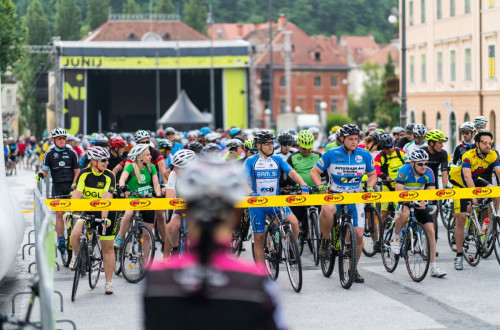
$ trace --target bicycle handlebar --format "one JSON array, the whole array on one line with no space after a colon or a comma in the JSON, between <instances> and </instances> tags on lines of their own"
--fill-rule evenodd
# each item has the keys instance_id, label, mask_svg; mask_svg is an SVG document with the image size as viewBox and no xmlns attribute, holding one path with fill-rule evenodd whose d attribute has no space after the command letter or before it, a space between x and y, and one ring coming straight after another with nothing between
<instances>
[{"instance_id":1,"label":"bicycle handlebar","mask_svg":"<svg viewBox=\"0 0 500 330\"><path fill-rule=\"evenodd\" d=\"M89 215L85 214L87 215L81 215L75 216L75 218L80 219L82 219L86 221L95 222L103 224L105 222L105 219L99 218L97 218L93 215ZM106 227L107 226L103 225L102 234L103 235L105 235L106 231Z\"/></svg>"}]
</instances>

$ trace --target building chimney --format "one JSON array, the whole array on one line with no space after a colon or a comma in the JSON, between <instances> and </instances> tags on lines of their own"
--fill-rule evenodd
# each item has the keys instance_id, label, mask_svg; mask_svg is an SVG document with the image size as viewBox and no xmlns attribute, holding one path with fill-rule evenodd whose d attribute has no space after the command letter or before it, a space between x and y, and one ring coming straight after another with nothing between
<instances>
[{"instance_id":1,"label":"building chimney","mask_svg":"<svg viewBox=\"0 0 500 330\"><path fill-rule=\"evenodd\" d=\"M278 25L279 28L283 28L287 23L287 18L285 14L281 13L280 15L279 13L278 22L277 21Z\"/></svg>"}]
</instances>

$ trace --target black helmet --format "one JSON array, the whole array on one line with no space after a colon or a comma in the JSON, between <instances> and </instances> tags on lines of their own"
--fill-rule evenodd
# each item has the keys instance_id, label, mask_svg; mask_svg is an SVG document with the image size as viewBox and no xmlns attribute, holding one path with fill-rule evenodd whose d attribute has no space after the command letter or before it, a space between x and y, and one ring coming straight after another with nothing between
<instances>
[{"instance_id":1,"label":"black helmet","mask_svg":"<svg viewBox=\"0 0 500 330\"><path fill-rule=\"evenodd\" d=\"M360 130L358 126L353 124L347 124L342 127L342 131L341 132L343 137L346 137L352 135L360 135Z\"/></svg>"},{"instance_id":2,"label":"black helmet","mask_svg":"<svg viewBox=\"0 0 500 330\"><path fill-rule=\"evenodd\" d=\"M274 140L274 135L268 131L266 130L261 130L261 131L255 134L254 139L255 143L262 143L269 140Z\"/></svg>"},{"instance_id":3,"label":"black helmet","mask_svg":"<svg viewBox=\"0 0 500 330\"><path fill-rule=\"evenodd\" d=\"M214 143L210 143L206 145L203 150L206 152L218 152L222 150L222 149L218 144Z\"/></svg>"},{"instance_id":4,"label":"black helmet","mask_svg":"<svg viewBox=\"0 0 500 330\"><path fill-rule=\"evenodd\" d=\"M414 128L415 125L412 123L408 124L407 123L405 130L407 132L413 132Z\"/></svg>"},{"instance_id":5,"label":"black helmet","mask_svg":"<svg viewBox=\"0 0 500 330\"><path fill-rule=\"evenodd\" d=\"M477 132L474 138L475 142L478 143L479 143L482 136L489 136L493 141L493 135L491 131L486 129L482 129Z\"/></svg>"},{"instance_id":6,"label":"black helmet","mask_svg":"<svg viewBox=\"0 0 500 330\"><path fill-rule=\"evenodd\" d=\"M279 143L283 144L284 142L288 142L292 143L293 141L293 137L290 133L286 132L285 132L278 134L278 138L277 138Z\"/></svg>"},{"instance_id":7,"label":"black helmet","mask_svg":"<svg viewBox=\"0 0 500 330\"><path fill-rule=\"evenodd\" d=\"M381 139L381 135L383 135L379 132L374 131L370 132L369 136L373 138L374 139L376 144L379 145L380 145Z\"/></svg>"},{"instance_id":8,"label":"black helmet","mask_svg":"<svg viewBox=\"0 0 500 330\"><path fill-rule=\"evenodd\" d=\"M196 153L201 153L203 149L203 145L199 142L194 142L188 145L188 149L194 151Z\"/></svg>"},{"instance_id":9,"label":"black helmet","mask_svg":"<svg viewBox=\"0 0 500 330\"><path fill-rule=\"evenodd\" d=\"M108 140L104 139L101 139L97 140L94 144L94 146L104 147L105 148L109 147L109 145Z\"/></svg>"},{"instance_id":10,"label":"black helmet","mask_svg":"<svg viewBox=\"0 0 500 330\"><path fill-rule=\"evenodd\" d=\"M390 149L394 147L394 141L393 137L389 134L384 134L380 135L380 142L379 144L382 149Z\"/></svg>"}]
</instances>

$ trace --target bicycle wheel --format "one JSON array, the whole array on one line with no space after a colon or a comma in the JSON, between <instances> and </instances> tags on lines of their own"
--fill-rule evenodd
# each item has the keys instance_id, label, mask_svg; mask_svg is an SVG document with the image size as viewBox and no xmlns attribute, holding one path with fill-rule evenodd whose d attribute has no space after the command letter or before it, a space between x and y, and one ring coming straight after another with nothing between
<instances>
[{"instance_id":1,"label":"bicycle wheel","mask_svg":"<svg viewBox=\"0 0 500 330\"><path fill-rule=\"evenodd\" d=\"M86 266L82 259L84 259L88 260L87 256L88 252L88 250L86 244L81 242L79 250L76 259L74 270L74 279L72 289L71 301L73 302L75 299L78 286L80 278L85 271Z\"/></svg>"},{"instance_id":2,"label":"bicycle wheel","mask_svg":"<svg viewBox=\"0 0 500 330\"><path fill-rule=\"evenodd\" d=\"M151 229L143 225L139 225L136 231L131 231L126 238L122 249L121 256L122 272L125 279L131 283L136 283L142 280L145 276L147 270L154 260L155 246L154 236ZM144 242L150 240L149 249L144 249Z\"/></svg>"},{"instance_id":3,"label":"bicycle wheel","mask_svg":"<svg viewBox=\"0 0 500 330\"><path fill-rule=\"evenodd\" d=\"M399 255L395 255L391 248L390 243L392 237L393 231L392 225L393 219L392 217L387 217L383 224L383 233L381 247L380 246L383 264L386 270L391 273L395 270L398 264L399 259Z\"/></svg>"},{"instance_id":4,"label":"bicycle wheel","mask_svg":"<svg viewBox=\"0 0 500 330\"><path fill-rule=\"evenodd\" d=\"M115 264L114 271L115 275L120 275L122 270L121 265L121 254L120 252L121 250L115 248L114 250L115 256Z\"/></svg>"},{"instance_id":5,"label":"bicycle wheel","mask_svg":"<svg viewBox=\"0 0 500 330\"><path fill-rule=\"evenodd\" d=\"M319 248L320 242L319 235L318 220L318 216L316 212L311 212L309 217L308 220L309 231L308 244L310 250L313 255L314 262L316 266L319 264Z\"/></svg>"},{"instance_id":6,"label":"bicycle wheel","mask_svg":"<svg viewBox=\"0 0 500 330\"><path fill-rule=\"evenodd\" d=\"M500 218L496 218L494 222L495 227L494 230L494 249L497 261L500 265Z\"/></svg>"},{"instance_id":7,"label":"bicycle wheel","mask_svg":"<svg viewBox=\"0 0 500 330\"><path fill-rule=\"evenodd\" d=\"M468 225L465 229L464 241L463 246L463 252L464 258L469 265L474 267L477 266L480 261L481 256L480 253L481 248L480 247L481 243L480 234L480 228L476 228L475 222L470 219Z\"/></svg>"},{"instance_id":8,"label":"bicycle wheel","mask_svg":"<svg viewBox=\"0 0 500 330\"><path fill-rule=\"evenodd\" d=\"M356 268L356 251L357 247L356 242L356 236L354 228L351 222L346 221L342 224L340 232L340 241L339 264L339 276L342 287L346 289L350 288L354 280Z\"/></svg>"},{"instance_id":9,"label":"bicycle wheel","mask_svg":"<svg viewBox=\"0 0 500 330\"><path fill-rule=\"evenodd\" d=\"M274 223L268 225L265 232L264 243L264 259L267 272L270 279L274 281L278 278L279 272L280 252L279 246L279 242L280 241L276 242L277 238L276 239L277 228ZM253 243L252 245L252 252L253 250Z\"/></svg>"},{"instance_id":10,"label":"bicycle wheel","mask_svg":"<svg viewBox=\"0 0 500 330\"><path fill-rule=\"evenodd\" d=\"M480 235L482 245L486 239L486 243L483 249L483 244L481 248L481 257L485 259L489 257L493 252L495 239L494 238L494 227L490 230L484 235ZM493 221L491 221L489 226L494 226ZM480 224L483 223L484 219L480 220Z\"/></svg>"},{"instance_id":11,"label":"bicycle wheel","mask_svg":"<svg viewBox=\"0 0 500 330\"><path fill-rule=\"evenodd\" d=\"M445 228L448 229L451 221L454 217L454 201L452 200L439 200L438 203L439 216Z\"/></svg>"},{"instance_id":12,"label":"bicycle wheel","mask_svg":"<svg viewBox=\"0 0 500 330\"><path fill-rule=\"evenodd\" d=\"M447 231L448 241L450 247L453 252L456 252L456 246L455 233L454 235L455 229L455 225L456 221L454 217L449 223L449 226Z\"/></svg>"},{"instance_id":13,"label":"bicycle wheel","mask_svg":"<svg viewBox=\"0 0 500 330\"><path fill-rule=\"evenodd\" d=\"M231 251L235 256L239 257L242 251L243 239L241 235L241 227L237 227L233 233L232 238L230 245Z\"/></svg>"},{"instance_id":14,"label":"bicycle wheel","mask_svg":"<svg viewBox=\"0 0 500 330\"><path fill-rule=\"evenodd\" d=\"M290 282L293 288L296 292L300 292L302 285L302 273L301 260L296 240L290 228L286 228L284 236L282 245L285 262Z\"/></svg>"},{"instance_id":15,"label":"bicycle wheel","mask_svg":"<svg viewBox=\"0 0 500 330\"><path fill-rule=\"evenodd\" d=\"M429 238L423 225L415 221L413 227L410 232L407 232L407 236L405 242L405 261L409 275L413 281L418 282L422 281L426 277L430 262L430 243Z\"/></svg>"},{"instance_id":16,"label":"bicycle wheel","mask_svg":"<svg viewBox=\"0 0 500 330\"><path fill-rule=\"evenodd\" d=\"M101 271L103 260L102 252L99 240L96 235L92 235L91 244L91 248L89 252L89 271L88 276L89 280L89 284L92 289L96 287Z\"/></svg>"},{"instance_id":17,"label":"bicycle wheel","mask_svg":"<svg viewBox=\"0 0 500 330\"><path fill-rule=\"evenodd\" d=\"M363 246L362 251L367 257L371 257L375 255L378 251L380 244L377 243L380 241L380 228L382 221L379 213L375 207L365 212L365 223L363 237Z\"/></svg>"},{"instance_id":18,"label":"bicycle wheel","mask_svg":"<svg viewBox=\"0 0 500 330\"><path fill-rule=\"evenodd\" d=\"M69 267L73 252L70 245L70 241L72 224L73 220L71 218L70 223L65 223L64 234L65 242L65 246L64 253L60 253L61 255L61 260L64 267Z\"/></svg>"}]
</instances>

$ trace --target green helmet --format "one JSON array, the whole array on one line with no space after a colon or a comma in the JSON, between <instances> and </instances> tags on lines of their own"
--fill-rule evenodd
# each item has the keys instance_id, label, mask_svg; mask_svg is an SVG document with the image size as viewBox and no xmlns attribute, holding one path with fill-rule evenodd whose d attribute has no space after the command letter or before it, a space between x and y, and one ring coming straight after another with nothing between
<instances>
[{"instance_id":1,"label":"green helmet","mask_svg":"<svg viewBox=\"0 0 500 330\"><path fill-rule=\"evenodd\" d=\"M245 150L249 150L255 148L254 139L247 139L244 144L244 148Z\"/></svg>"},{"instance_id":2,"label":"green helmet","mask_svg":"<svg viewBox=\"0 0 500 330\"><path fill-rule=\"evenodd\" d=\"M312 133L308 130L301 130L298 136L298 142L299 146L305 149L309 149L312 148L315 140L313 133Z\"/></svg>"},{"instance_id":3,"label":"green helmet","mask_svg":"<svg viewBox=\"0 0 500 330\"><path fill-rule=\"evenodd\" d=\"M447 142L448 140L448 139L441 130L434 129L429 131L426 134L426 140L429 141L433 141L437 142L440 141Z\"/></svg>"}]
</instances>

